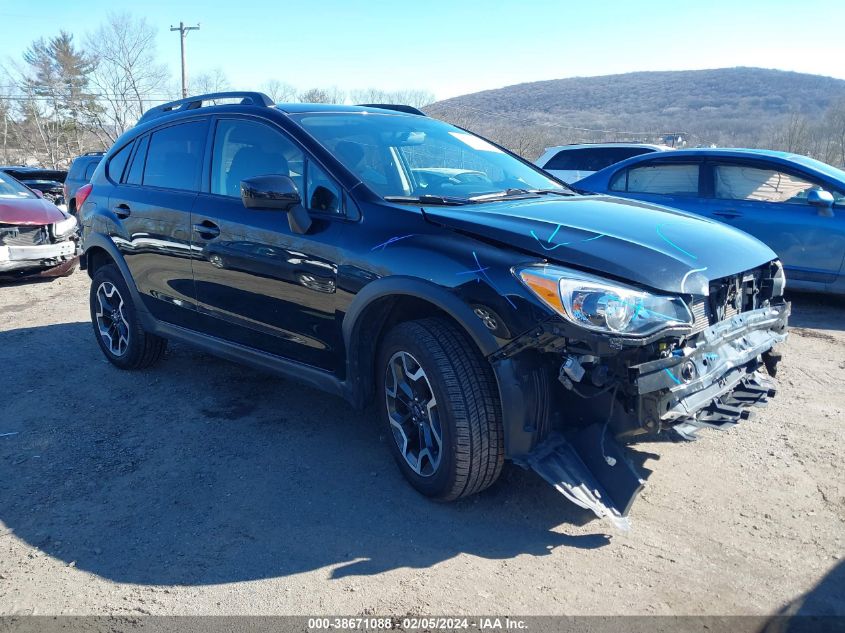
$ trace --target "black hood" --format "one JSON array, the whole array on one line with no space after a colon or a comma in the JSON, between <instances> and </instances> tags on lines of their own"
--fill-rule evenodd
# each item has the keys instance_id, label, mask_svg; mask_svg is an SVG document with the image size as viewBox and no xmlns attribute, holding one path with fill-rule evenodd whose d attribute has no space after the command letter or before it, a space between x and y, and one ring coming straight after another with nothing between
<instances>
[{"instance_id":1,"label":"black hood","mask_svg":"<svg viewBox=\"0 0 845 633\"><path fill-rule=\"evenodd\" d=\"M705 282L749 270L776 259L775 253L759 240L723 224L665 207L606 196L581 196L565 197L547 197L495 202L481 205L424 208L425 217L431 222L528 251L550 261L615 277L666 292L704 294Z\"/></svg>"}]
</instances>

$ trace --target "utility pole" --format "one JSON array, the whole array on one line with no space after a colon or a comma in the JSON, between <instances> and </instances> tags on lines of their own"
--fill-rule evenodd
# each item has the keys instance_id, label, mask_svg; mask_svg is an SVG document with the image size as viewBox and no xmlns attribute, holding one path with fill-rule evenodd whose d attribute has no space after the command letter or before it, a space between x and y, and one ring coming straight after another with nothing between
<instances>
[{"instance_id":1,"label":"utility pole","mask_svg":"<svg viewBox=\"0 0 845 633\"><path fill-rule=\"evenodd\" d=\"M185 42L188 32L188 31L201 29L199 23L195 26L191 27L185 26L183 22L180 22L178 27L170 26L170 31L180 31L181 55L181 68L182 90L182 97L185 98L188 96L187 85L187 76L185 50Z\"/></svg>"}]
</instances>

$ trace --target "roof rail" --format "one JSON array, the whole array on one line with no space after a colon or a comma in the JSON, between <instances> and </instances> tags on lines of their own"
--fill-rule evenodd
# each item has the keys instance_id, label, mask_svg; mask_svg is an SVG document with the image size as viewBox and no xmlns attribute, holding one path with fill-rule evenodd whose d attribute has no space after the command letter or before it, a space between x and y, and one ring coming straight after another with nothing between
<instances>
[{"instance_id":1,"label":"roof rail","mask_svg":"<svg viewBox=\"0 0 845 633\"><path fill-rule=\"evenodd\" d=\"M91 151L84 153L83 156L100 156L104 155L105 151Z\"/></svg>"},{"instance_id":2,"label":"roof rail","mask_svg":"<svg viewBox=\"0 0 845 633\"><path fill-rule=\"evenodd\" d=\"M384 109L422 116L427 116L424 112L410 105L398 104L358 104L362 107L368 107Z\"/></svg>"},{"instance_id":3,"label":"roof rail","mask_svg":"<svg viewBox=\"0 0 845 633\"><path fill-rule=\"evenodd\" d=\"M167 103L148 109L139 120L138 124L172 113L202 108L205 102L220 99L241 98L240 105L248 105L271 106L275 105L272 99L264 93L256 92L231 91L212 93L189 97Z\"/></svg>"}]
</instances>

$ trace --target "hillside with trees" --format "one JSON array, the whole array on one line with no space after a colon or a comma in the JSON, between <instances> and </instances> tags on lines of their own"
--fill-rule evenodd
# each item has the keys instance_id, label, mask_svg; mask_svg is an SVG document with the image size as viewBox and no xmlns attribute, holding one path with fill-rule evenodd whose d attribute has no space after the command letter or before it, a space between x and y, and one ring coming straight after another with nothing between
<instances>
[{"instance_id":1,"label":"hillside with trees","mask_svg":"<svg viewBox=\"0 0 845 633\"><path fill-rule=\"evenodd\" d=\"M521 84L462 96L438 102L428 107L429 113L483 133L530 158L535 158L544 146L577 142L624 140L661 142L664 136L681 135L689 146L705 145L769 147L800 151L842 165L845 161L843 142L845 115L845 81L816 75L756 68L727 68L713 70L642 72L596 77L579 77Z\"/></svg>"}]
</instances>

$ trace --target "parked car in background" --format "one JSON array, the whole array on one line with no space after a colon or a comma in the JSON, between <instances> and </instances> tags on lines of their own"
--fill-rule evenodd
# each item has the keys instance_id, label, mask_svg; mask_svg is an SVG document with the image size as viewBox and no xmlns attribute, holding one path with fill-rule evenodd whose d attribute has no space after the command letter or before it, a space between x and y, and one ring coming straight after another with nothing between
<instances>
[{"instance_id":1,"label":"parked car in background","mask_svg":"<svg viewBox=\"0 0 845 633\"><path fill-rule=\"evenodd\" d=\"M17 166L5 166L0 168L0 172L8 174L31 189L40 191L45 199L61 208L67 203L64 195L63 184L68 173L63 170L56 170L37 167Z\"/></svg>"},{"instance_id":2,"label":"parked car in background","mask_svg":"<svg viewBox=\"0 0 845 633\"><path fill-rule=\"evenodd\" d=\"M536 471L572 501L622 526L644 479L622 444L662 436L692 439L700 428L730 428L776 393L772 379L780 357L774 347L785 339L790 305L782 299L783 271L771 249L747 235L719 223L660 207L604 196L582 196L500 146L447 123L397 109L321 104L275 104L265 94L237 92L192 97L149 109L136 126L120 137L76 196L83 224L84 264L91 278L90 303L92 331L104 356L119 369L141 369L161 359L168 340L176 340L301 381L347 399L354 407L374 406L400 471L420 493L447 501L468 496L493 484L508 458Z\"/></svg>"},{"instance_id":3,"label":"parked car in background","mask_svg":"<svg viewBox=\"0 0 845 633\"><path fill-rule=\"evenodd\" d=\"M711 218L747 232L770 246L779 256L786 270L790 286L795 289L845 294L845 172L822 162L796 154L765 150L708 148L684 150L636 157L605 169L579 182L579 188L668 206Z\"/></svg>"},{"instance_id":4,"label":"parked car in background","mask_svg":"<svg viewBox=\"0 0 845 633\"><path fill-rule=\"evenodd\" d=\"M67 202L67 210L72 214L76 215L76 204L75 197L79 187L89 182L97 166L102 159L104 152L89 152L76 158L71 165L67 173L67 176L64 182L64 197Z\"/></svg>"},{"instance_id":5,"label":"parked car in background","mask_svg":"<svg viewBox=\"0 0 845 633\"><path fill-rule=\"evenodd\" d=\"M565 145L547 148L541 157L534 161L536 165L563 181L571 184L613 164L635 156L673 149L663 145L624 143L597 143L593 144Z\"/></svg>"},{"instance_id":6,"label":"parked car in background","mask_svg":"<svg viewBox=\"0 0 845 633\"><path fill-rule=\"evenodd\" d=\"M5 173L0 172L0 279L19 278L34 276L51 277L70 275L75 269L79 260L77 244L77 222L74 217L59 209L52 203L42 197L40 190L36 193Z\"/></svg>"}]
</instances>

